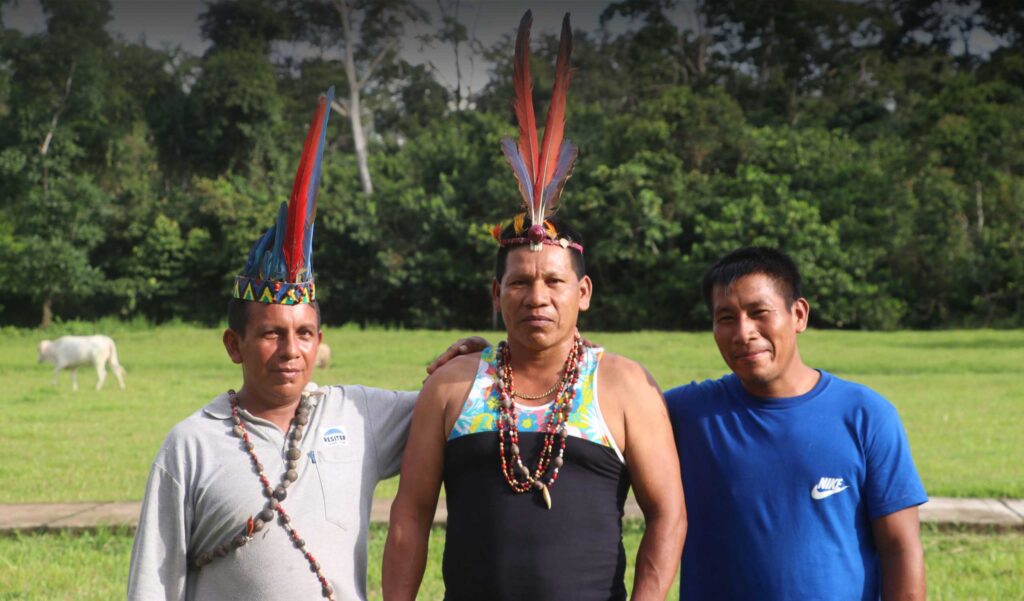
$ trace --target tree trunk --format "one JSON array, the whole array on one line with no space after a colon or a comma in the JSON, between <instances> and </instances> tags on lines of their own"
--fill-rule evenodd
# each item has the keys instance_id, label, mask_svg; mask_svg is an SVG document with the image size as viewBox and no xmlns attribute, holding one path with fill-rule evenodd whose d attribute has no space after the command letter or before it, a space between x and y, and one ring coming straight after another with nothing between
<instances>
[{"instance_id":1,"label":"tree trunk","mask_svg":"<svg viewBox=\"0 0 1024 601\"><path fill-rule=\"evenodd\" d=\"M771 62L771 58L774 42L775 25L774 24L774 17L771 17L763 35L760 62L758 69L758 76L762 92L770 79Z\"/></svg>"},{"instance_id":2,"label":"tree trunk","mask_svg":"<svg viewBox=\"0 0 1024 601\"><path fill-rule=\"evenodd\" d=\"M73 60L70 65L68 74L65 85L64 93L51 120L50 126L39 149L42 166L42 185L44 197L49 193L49 183L47 159L48 152L62 113L65 108L67 100L69 96L76 66L76 62Z\"/></svg>"},{"instance_id":3,"label":"tree trunk","mask_svg":"<svg viewBox=\"0 0 1024 601\"><path fill-rule=\"evenodd\" d=\"M703 34L697 37L696 67L697 75L703 77L707 71L708 49L710 45L710 36Z\"/></svg>"},{"instance_id":4,"label":"tree trunk","mask_svg":"<svg viewBox=\"0 0 1024 601\"><path fill-rule=\"evenodd\" d=\"M351 15L352 5L346 0L336 0L342 23L342 32L345 44L344 66L349 86L349 101L348 112L350 120L361 183L364 194L371 197L373 193L373 187L368 165L368 156L366 140L361 121L362 117L360 92L363 84L357 73L355 63L354 36L351 25Z\"/></svg>"},{"instance_id":5,"label":"tree trunk","mask_svg":"<svg viewBox=\"0 0 1024 601\"><path fill-rule=\"evenodd\" d=\"M365 135L362 127L361 116L360 93L357 85L350 85L349 115L352 129L353 138L362 188L365 195L372 196L373 192L373 187L368 165L368 153Z\"/></svg>"},{"instance_id":6,"label":"tree trunk","mask_svg":"<svg viewBox=\"0 0 1024 601\"><path fill-rule=\"evenodd\" d=\"M976 229L980 244L984 235L985 217L983 201L982 185L980 181L975 181L975 188L976 212Z\"/></svg>"},{"instance_id":7,"label":"tree trunk","mask_svg":"<svg viewBox=\"0 0 1024 601\"><path fill-rule=\"evenodd\" d=\"M52 325L53 318L52 307L52 299L48 294L43 302L42 309L42 315L40 327L44 329Z\"/></svg>"}]
</instances>

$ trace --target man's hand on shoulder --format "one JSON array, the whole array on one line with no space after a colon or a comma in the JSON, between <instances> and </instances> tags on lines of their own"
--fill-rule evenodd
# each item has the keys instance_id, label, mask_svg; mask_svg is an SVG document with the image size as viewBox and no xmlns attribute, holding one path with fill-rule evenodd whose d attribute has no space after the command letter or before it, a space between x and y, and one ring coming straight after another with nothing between
<instances>
[{"instance_id":1,"label":"man's hand on shoulder","mask_svg":"<svg viewBox=\"0 0 1024 601\"><path fill-rule=\"evenodd\" d=\"M446 397L453 394L458 395L452 388L457 388L461 389L463 400L468 392L476 373L480 358L480 351L475 351L454 356L447 359L434 370L424 381L421 399L426 391L435 396L442 395Z\"/></svg>"},{"instance_id":2,"label":"man's hand on shoulder","mask_svg":"<svg viewBox=\"0 0 1024 601\"><path fill-rule=\"evenodd\" d=\"M426 369L428 377L434 373L440 368L456 358L464 355L478 353L491 345L488 340L479 336L471 336L457 340L452 344L429 364Z\"/></svg>"},{"instance_id":3,"label":"man's hand on shoulder","mask_svg":"<svg viewBox=\"0 0 1024 601\"><path fill-rule=\"evenodd\" d=\"M428 377L440 368L457 357L469 354L478 353L492 345L486 338L479 336L469 336L458 340L450 345L447 349L440 354L428 365L426 369ZM588 347L598 346L589 340L583 339L584 345Z\"/></svg>"}]
</instances>

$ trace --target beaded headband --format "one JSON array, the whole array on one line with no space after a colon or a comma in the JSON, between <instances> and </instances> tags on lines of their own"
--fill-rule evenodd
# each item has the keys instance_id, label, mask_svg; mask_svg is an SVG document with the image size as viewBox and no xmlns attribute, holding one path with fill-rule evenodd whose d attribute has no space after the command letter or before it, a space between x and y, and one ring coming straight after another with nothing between
<instances>
[{"instance_id":1,"label":"beaded headband","mask_svg":"<svg viewBox=\"0 0 1024 601\"><path fill-rule=\"evenodd\" d=\"M307 134L289 202L281 204L275 224L268 229L252 248L241 274L235 278L232 292L233 298L255 302L290 305L308 303L316 299L312 265L312 244L317 196L320 180L326 131L334 90L333 86L319 97L319 104Z\"/></svg>"},{"instance_id":2,"label":"beaded headband","mask_svg":"<svg viewBox=\"0 0 1024 601\"><path fill-rule=\"evenodd\" d=\"M501 246L505 247L529 243L531 250L539 252L544 244L575 248L582 253L582 245L558 237L558 231L545 219L557 209L562 189L572 173L578 154L578 148L567 140L563 140L566 98L570 76L569 60L572 48L572 33L568 13L563 18L558 57L556 63L553 89L542 141L538 146L537 128L532 99L533 86L530 71L529 35L533 14L528 10L521 19L516 38L513 80L515 92L514 107L520 134L517 142L509 138L502 139L502 151L512 169L522 198L522 207L526 211L515 218L516 238L501 239L499 226L497 238ZM527 214L531 224L525 236L520 236Z\"/></svg>"},{"instance_id":3,"label":"beaded headband","mask_svg":"<svg viewBox=\"0 0 1024 601\"><path fill-rule=\"evenodd\" d=\"M505 248L530 244L532 249L539 250L540 245L549 245L575 249L583 255L583 245L564 237L559 237L555 225L548 220L543 221L543 235L535 238L530 236L535 231L532 227L526 232L528 236L522 236L524 228L525 213L519 213L512 224L517 237L507 238L501 238L502 227L501 223L496 224L491 231L492 236L498 243L500 247ZM537 245L537 249L533 249L534 245Z\"/></svg>"}]
</instances>

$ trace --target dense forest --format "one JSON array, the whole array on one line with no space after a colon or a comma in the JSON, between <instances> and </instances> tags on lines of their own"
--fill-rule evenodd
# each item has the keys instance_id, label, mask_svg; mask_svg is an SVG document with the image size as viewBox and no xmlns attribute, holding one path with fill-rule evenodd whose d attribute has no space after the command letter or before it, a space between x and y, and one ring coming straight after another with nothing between
<instances>
[{"instance_id":1,"label":"dense forest","mask_svg":"<svg viewBox=\"0 0 1024 601\"><path fill-rule=\"evenodd\" d=\"M112 7L104 1L42 0L46 30L30 34L0 26L0 324L26 325L109 316L216 323L223 318L232 277L288 192L317 94L333 84L339 92L328 133L313 262L326 322L441 328L490 326L489 286L495 249L489 229L512 213L519 195L500 151L500 138L516 133L511 103L512 33L491 48L474 42L450 1L438 0L441 15L406 0L228 0L208 3L197 25L209 45L202 55L126 42L108 33ZM584 231L596 301L582 323L592 329L707 328L697 281L708 262L740 244L780 245L801 262L816 326L850 328L1021 327L1024 312L1024 10L1005 0L876 0L700 1L689 9L696 19L681 28L672 0L624 0L607 4L599 31L576 31L566 134L582 149L578 166L564 193L562 215ZM434 34L427 42L481 55L490 67L488 84L472 94L442 82L428 66L408 64L399 51L414 23L428 21ZM546 111L558 39L534 36L535 104Z\"/></svg>"}]
</instances>

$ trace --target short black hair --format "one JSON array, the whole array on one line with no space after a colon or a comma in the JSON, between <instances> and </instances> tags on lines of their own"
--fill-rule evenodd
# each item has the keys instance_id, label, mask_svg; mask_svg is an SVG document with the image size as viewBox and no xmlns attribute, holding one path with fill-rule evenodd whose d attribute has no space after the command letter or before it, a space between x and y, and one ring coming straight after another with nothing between
<instances>
[{"instance_id":1,"label":"short black hair","mask_svg":"<svg viewBox=\"0 0 1024 601\"><path fill-rule=\"evenodd\" d=\"M564 238L579 245L584 246L582 234L571 226L567 221L556 216L552 216L545 219L556 229L559 238ZM495 278L500 284L506 271L508 253L521 245L515 246L501 246L497 252L495 267ZM586 267L583 253L571 246L565 249L570 253L573 269L577 277L581 280L586 274ZM502 240L526 237L526 232L532 224L528 217L524 223L522 234L516 234L513 223L502 229L501 236ZM526 242L520 246L526 246Z\"/></svg>"},{"instance_id":2,"label":"short black hair","mask_svg":"<svg viewBox=\"0 0 1024 601\"><path fill-rule=\"evenodd\" d=\"M712 297L715 287L726 288L740 278L754 274L762 274L774 280L777 288L790 308L797 299L802 298L802 280L798 267L791 257L776 248L757 246L751 246L734 250L720 259L705 271L702 283L702 293L708 309L713 312Z\"/></svg>"},{"instance_id":3,"label":"short black hair","mask_svg":"<svg viewBox=\"0 0 1024 601\"><path fill-rule=\"evenodd\" d=\"M249 306L255 302L234 298L230 298L228 306L228 327L242 338L245 336L250 314ZM317 329L321 329L321 314L318 301L314 300L308 304L312 305L316 312L317 324Z\"/></svg>"}]
</instances>

